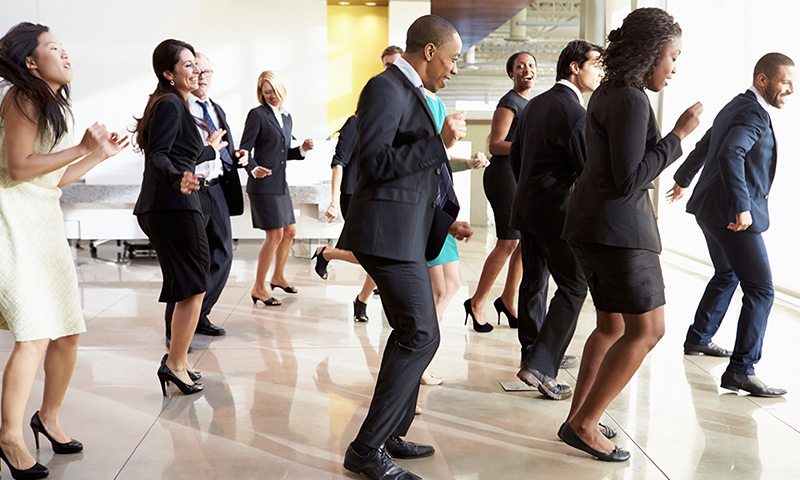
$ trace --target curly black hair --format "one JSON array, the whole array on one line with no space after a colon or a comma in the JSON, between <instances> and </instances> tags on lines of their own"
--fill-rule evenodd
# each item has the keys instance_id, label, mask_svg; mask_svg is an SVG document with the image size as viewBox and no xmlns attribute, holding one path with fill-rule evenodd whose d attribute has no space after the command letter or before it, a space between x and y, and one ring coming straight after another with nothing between
<instances>
[{"instance_id":1,"label":"curly black hair","mask_svg":"<svg viewBox=\"0 0 800 480\"><path fill-rule=\"evenodd\" d=\"M674 38L682 36L682 31L679 25L670 14L660 8L640 8L631 12L624 20L622 26L611 31L608 36L609 43L601 57L606 70L603 82L620 86L633 86L644 89L659 61L663 47Z\"/></svg>"}]
</instances>

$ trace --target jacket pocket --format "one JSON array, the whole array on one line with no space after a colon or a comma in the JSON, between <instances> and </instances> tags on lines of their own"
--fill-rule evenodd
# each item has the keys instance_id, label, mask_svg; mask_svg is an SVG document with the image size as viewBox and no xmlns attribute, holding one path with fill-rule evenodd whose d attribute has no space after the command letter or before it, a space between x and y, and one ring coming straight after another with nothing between
<instances>
[{"instance_id":1,"label":"jacket pocket","mask_svg":"<svg viewBox=\"0 0 800 480\"><path fill-rule=\"evenodd\" d=\"M414 204L418 203L420 194L418 190L414 190L392 187L381 187L375 189L372 198L374 200L383 200L394 201L404 203Z\"/></svg>"}]
</instances>

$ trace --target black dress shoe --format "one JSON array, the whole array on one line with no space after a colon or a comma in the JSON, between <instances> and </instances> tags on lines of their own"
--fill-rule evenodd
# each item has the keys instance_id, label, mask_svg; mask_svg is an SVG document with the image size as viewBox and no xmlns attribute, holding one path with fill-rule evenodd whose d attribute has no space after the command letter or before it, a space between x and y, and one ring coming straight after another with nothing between
<instances>
[{"instance_id":1,"label":"black dress shoe","mask_svg":"<svg viewBox=\"0 0 800 480\"><path fill-rule=\"evenodd\" d=\"M357 453L351 444L347 450L344 459L344 468L349 471L363 476L371 480L422 480L422 478L398 466L384 448L370 451L367 455L363 456Z\"/></svg>"},{"instance_id":2,"label":"black dress shoe","mask_svg":"<svg viewBox=\"0 0 800 480\"><path fill-rule=\"evenodd\" d=\"M739 374L726 371L721 378L721 387L738 393L738 390L743 390L750 393L752 396L769 398L782 396L786 394L787 390L780 388L768 386L754 375Z\"/></svg>"},{"instance_id":3,"label":"black dress shoe","mask_svg":"<svg viewBox=\"0 0 800 480\"><path fill-rule=\"evenodd\" d=\"M430 456L434 454L435 450L433 446L406 441L400 437L392 436L385 442L385 450L395 458L405 459L420 458Z\"/></svg>"},{"instance_id":4,"label":"black dress shoe","mask_svg":"<svg viewBox=\"0 0 800 480\"><path fill-rule=\"evenodd\" d=\"M555 400L561 400L571 397L573 392L569 385L557 382L557 379L550 377L535 369L530 369L523 367L517 372L517 377L525 383L531 386L536 387L541 394L548 398Z\"/></svg>"},{"instance_id":5,"label":"black dress shoe","mask_svg":"<svg viewBox=\"0 0 800 480\"><path fill-rule=\"evenodd\" d=\"M316 273L325 281L328 277L327 267L329 260L324 259L324 252L327 246L322 246L317 249L311 259L316 261L314 268Z\"/></svg>"},{"instance_id":6,"label":"black dress shoe","mask_svg":"<svg viewBox=\"0 0 800 480\"><path fill-rule=\"evenodd\" d=\"M559 437L565 443L570 446L590 454L598 460L609 462L622 462L627 461L630 457L630 452L616 446L611 452L606 453L595 450L584 442L573 430L568 423L564 423L559 431Z\"/></svg>"},{"instance_id":7,"label":"black dress shoe","mask_svg":"<svg viewBox=\"0 0 800 480\"><path fill-rule=\"evenodd\" d=\"M578 366L578 361L576 356L570 355L564 355L559 365L559 369L567 369L574 368Z\"/></svg>"},{"instance_id":8,"label":"black dress shoe","mask_svg":"<svg viewBox=\"0 0 800 480\"><path fill-rule=\"evenodd\" d=\"M730 357L733 353L730 351L718 346L712 342L707 343L709 344L703 345L684 343L684 354L694 356L699 355L703 355L717 357Z\"/></svg>"},{"instance_id":9,"label":"black dress shoe","mask_svg":"<svg viewBox=\"0 0 800 480\"><path fill-rule=\"evenodd\" d=\"M226 335L225 329L210 322L206 324L197 326L195 332L197 334L211 336L222 336Z\"/></svg>"}]
</instances>

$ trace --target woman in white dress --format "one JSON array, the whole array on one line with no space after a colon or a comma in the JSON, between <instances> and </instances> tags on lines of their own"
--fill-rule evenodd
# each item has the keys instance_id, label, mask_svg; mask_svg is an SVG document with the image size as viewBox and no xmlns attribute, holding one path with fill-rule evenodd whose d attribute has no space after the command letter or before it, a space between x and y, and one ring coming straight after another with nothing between
<instances>
[{"instance_id":1,"label":"woman in white dress","mask_svg":"<svg viewBox=\"0 0 800 480\"><path fill-rule=\"evenodd\" d=\"M0 41L0 207L0 328L10 330L15 343L5 367L2 383L2 421L0 425L0 458L5 461L15 479L45 478L49 473L28 450L23 439L23 416L37 371L43 356L45 376L42 404L29 423L38 445L39 432L49 439L55 453L69 454L82 451L82 444L65 433L60 422L60 410L75 366L79 334L86 331L79 298L77 277L67 241L59 202L61 186L77 180L93 167L122 150L127 144L127 137L120 138L100 124L91 125L77 145L73 145L69 89L72 73L68 55L46 26L22 22L8 31Z\"/></svg>"}]
</instances>

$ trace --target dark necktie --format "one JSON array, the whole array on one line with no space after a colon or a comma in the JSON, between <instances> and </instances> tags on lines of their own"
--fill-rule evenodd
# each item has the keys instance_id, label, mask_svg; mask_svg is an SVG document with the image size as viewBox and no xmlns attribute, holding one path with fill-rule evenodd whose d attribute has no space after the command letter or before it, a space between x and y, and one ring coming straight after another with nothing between
<instances>
[{"instance_id":1,"label":"dark necktie","mask_svg":"<svg viewBox=\"0 0 800 480\"><path fill-rule=\"evenodd\" d=\"M458 208L458 201L454 190L450 173L444 162L438 167L439 171L439 178L437 190L436 202L436 206L450 214L452 207ZM426 105L428 107L425 91L423 86L419 86L419 90ZM448 206L448 200L452 205Z\"/></svg>"},{"instance_id":2,"label":"dark necktie","mask_svg":"<svg viewBox=\"0 0 800 480\"><path fill-rule=\"evenodd\" d=\"M197 102L201 107L203 111L203 116L211 133L217 131L218 129L210 115L206 102L201 101L197 99ZM229 152L228 152L227 148L223 148L219 151L221 159L226 171L231 170L233 166L233 162Z\"/></svg>"}]
</instances>

